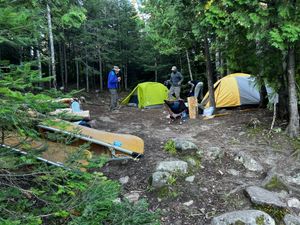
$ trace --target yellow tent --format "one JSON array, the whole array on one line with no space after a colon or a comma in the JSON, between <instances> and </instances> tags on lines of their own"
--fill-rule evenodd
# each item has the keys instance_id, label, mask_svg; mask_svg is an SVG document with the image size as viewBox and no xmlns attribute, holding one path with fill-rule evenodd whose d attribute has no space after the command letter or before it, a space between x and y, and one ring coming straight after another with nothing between
<instances>
[{"instance_id":1,"label":"yellow tent","mask_svg":"<svg viewBox=\"0 0 300 225\"><path fill-rule=\"evenodd\" d=\"M214 85L214 89L216 105L217 108L230 107L234 107L244 105L257 105L260 101L260 97L258 89L255 86L255 79L248 74L240 73L235 73L227 76L217 81ZM204 97L202 103L206 108L209 107L209 92Z\"/></svg>"}]
</instances>

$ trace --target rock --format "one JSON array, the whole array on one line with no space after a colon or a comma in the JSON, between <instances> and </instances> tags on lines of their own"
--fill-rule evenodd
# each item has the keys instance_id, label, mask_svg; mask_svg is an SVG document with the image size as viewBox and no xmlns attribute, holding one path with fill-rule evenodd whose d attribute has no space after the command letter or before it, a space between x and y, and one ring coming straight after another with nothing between
<instances>
[{"instance_id":1,"label":"rock","mask_svg":"<svg viewBox=\"0 0 300 225\"><path fill-rule=\"evenodd\" d=\"M223 157L224 156L224 152L221 148L217 147L209 147L207 150L207 155L209 159L215 160Z\"/></svg>"},{"instance_id":2,"label":"rock","mask_svg":"<svg viewBox=\"0 0 300 225\"><path fill-rule=\"evenodd\" d=\"M152 178L152 185L155 189L156 188L162 187L167 184L167 182L168 178L172 175L170 173L161 171L156 171L158 172L153 173Z\"/></svg>"},{"instance_id":3,"label":"rock","mask_svg":"<svg viewBox=\"0 0 300 225\"><path fill-rule=\"evenodd\" d=\"M176 160L178 161L163 161L158 164L156 168L156 171L160 171L173 172L187 173L188 167L188 163L180 160Z\"/></svg>"},{"instance_id":4,"label":"rock","mask_svg":"<svg viewBox=\"0 0 300 225\"><path fill-rule=\"evenodd\" d=\"M242 136L246 134L246 132L241 132L240 131L239 136Z\"/></svg>"},{"instance_id":5,"label":"rock","mask_svg":"<svg viewBox=\"0 0 300 225\"><path fill-rule=\"evenodd\" d=\"M200 150L198 148L193 142L181 139L176 139L178 138L172 140L175 142L175 147L177 151L182 152L187 152Z\"/></svg>"},{"instance_id":6,"label":"rock","mask_svg":"<svg viewBox=\"0 0 300 225\"><path fill-rule=\"evenodd\" d=\"M185 179L185 181L190 182L190 183L194 182L195 176L193 175L194 176L190 176Z\"/></svg>"},{"instance_id":7,"label":"rock","mask_svg":"<svg viewBox=\"0 0 300 225\"><path fill-rule=\"evenodd\" d=\"M190 201L183 203L183 205L188 206L188 207L192 205L194 203L193 200L190 200Z\"/></svg>"},{"instance_id":8,"label":"rock","mask_svg":"<svg viewBox=\"0 0 300 225\"><path fill-rule=\"evenodd\" d=\"M196 160L195 160L192 158L188 158L187 160L188 164L190 164L192 166L196 166L197 164Z\"/></svg>"},{"instance_id":9,"label":"rock","mask_svg":"<svg viewBox=\"0 0 300 225\"><path fill-rule=\"evenodd\" d=\"M201 149L199 149L196 153L197 156L201 158L203 157L204 151Z\"/></svg>"},{"instance_id":10,"label":"rock","mask_svg":"<svg viewBox=\"0 0 300 225\"><path fill-rule=\"evenodd\" d=\"M227 173L232 175L235 176L239 176L240 172L234 169L229 169L227 172Z\"/></svg>"},{"instance_id":11,"label":"rock","mask_svg":"<svg viewBox=\"0 0 300 225\"><path fill-rule=\"evenodd\" d=\"M289 176L285 177L288 182L293 184L300 185L300 173L298 174L297 174L293 176Z\"/></svg>"},{"instance_id":12,"label":"rock","mask_svg":"<svg viewBox=\"0 0 300 225\"><path fill-rule=\"evenodd\" d=\"M140 197L140 194L137 192L133 191L129 193L124 195L124 199L125 198L130 202L134 203L138 201Z\"/></svg>"},{"instance_id":13,"label":"rock","mask_svg":"<svg viewBox=\"0 0 300 225\"><path fill-rule=\"evenodd\" d=\"M248 154L243 152L239 152L235 159L237 161L241 162L247 170L258 172L263 171L263 168L261 164L254 159L249 155Z\"/></svg>"},{"instance_id":14,"label":"rock","mask_svg":"<svg viewBox=\"0 0 300 225\"><path fill-rule=\"evenodd\" d=\"M296 198L289 198L291 199L287 199L287 203L288 207L293 208L295 208L300 209L300 201Z\"/></svg>"},{"instance_id":15,"label":"rock","mask_svg":"<svg viewBox=\"0 0 300 225\"><path fill-rule=\"evenodd\" d=\"M286 215L285 216L283 220L285 225L300 225L300 217L295 216L288 214Z\"/></svg>"},{"instance_id":16,"label":"rock","mask_svg":"<svg viewBox=\"0 0 300 225\"><path fill-rule=\"evenodd\" d=\"M251 200L254 204L263 205L269 205L277 207L285 207L287 206L279 197L277 193L269 191L260 187L256 186L251 186L247 188L246 187L246 192L249 196Z\"/></svg>"},{"instance_id":17,"label":"rock","mask_svg":"<svg viewBox=\"0 0 300 225\"><path fill-rule=\"evenodd\" d=\"M255 225L262 225L260 224L269 225L275 225L275 223L274 219L270 217L267 213L257 210L244 210L240 211L236 211L223 214L219 216L213 218L211 225L232 225L236 224Z\"/></svg>"},{"instance_id":18,"label":"rock","mask_svg":"<svg viewBox=\"0 0 300 225\"><path fill-rule=\"evenodd\" d=\"M129 179L129 177L127 176L123 177L122 176L119 180L119 182L123 185L127 183L128 183Z\"/></svg>"}]
</instances>

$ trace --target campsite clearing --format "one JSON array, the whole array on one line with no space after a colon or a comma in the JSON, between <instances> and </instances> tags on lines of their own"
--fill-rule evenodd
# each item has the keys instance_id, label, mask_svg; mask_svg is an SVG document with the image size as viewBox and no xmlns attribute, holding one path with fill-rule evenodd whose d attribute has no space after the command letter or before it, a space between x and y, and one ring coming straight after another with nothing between
<instances>
[{"instance_id":1,"label":"campsite clearing","mask_svg":"<svg viewBox=\"0 0 300 225\"><path fill-rule=\"evenodd\" d=\"M138 193L140 198L147 198L150 203L152 209L161 209L162 215L162 224L209 224L213 216L234 210L239 210L252 208L249 201L242 192L247 185L261 185L268 172L276 166L276 170L283 174L287 173L287 167L291 172L297 165L295 158L290 156L296 146L281 132L274 132L268 136L268 129L271 123L272 115L269 111L260 109L242 110L226 110L226 115L208 120L197 119L189 120L181 125L177 123L168 124L167 113L162 109L141 109L123 106L120 110L113 112L108 111L108 96L104 95L90 100L96 103L101 102L103 106L94 105L84 105L84 109L90 110L92 116L94 128L111 132L132 134L142 138L145 143L145 157L137 161L116 161L107 163L101 170L110 178L116 180L126 178L127 182L123 184L122 194ZM176 159L185 161L190 163L187 175L172 176L168 181L170 186L164 189L156 190L149 184L149 180L154 172L158 163L170 159ZM163 150L166 142L173 138L179 138L193 142L204 152L201 160L193 154L179 154L173 155ZM253 171L245 168L247 167L237 160L246 155L257 162L264 169L261 171ZM251 121L260 121L259 125L253 125Z\"/></svg>"}]
</instances>

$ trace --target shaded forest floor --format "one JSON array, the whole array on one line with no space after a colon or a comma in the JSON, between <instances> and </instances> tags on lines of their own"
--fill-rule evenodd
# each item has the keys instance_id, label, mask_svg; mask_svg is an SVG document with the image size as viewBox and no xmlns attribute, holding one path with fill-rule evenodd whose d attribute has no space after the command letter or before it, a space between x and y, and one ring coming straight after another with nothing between
<instances>
[{"instance_id":1,"label":"shaded forest floor","mask_svg":"<svg viewBox=\"0 0 300 225\"><path fill-rule=\"evenodd\" d=\"M243 189L250 185L260 185L270 170L276 166L276 170L286 174L291 172L298 166L296 157L290 157L297 147L297 142L291 140L282 132L267 134L272 120L272 113L267 110L260 109L242 110L228 110L229 115L207 120L202 119L190 120L181 125L177 123L168 124L167 113L162 109L148 109L143 110L127 107L123 107L115 112L109 112L109 96L105 94L104 96L95 96L86 99L92 104L85 104L83 109L90 109L93 121L93 127L100 130L137 135L145 141L145 157L137 161L119 162L121 161L108 162L102 170L109 178L117 180L128 175L130 181L123 185L123 194L135 191L139 193L141 197L147 198L152 209L160 209L162 213L161 224L208 224L213 216L234 210L247 209L252 208L249 200L244 196ZM173 158L185 160L187 156L179 155L171 155L163 150L163 146L170 138L182 138L191 141L204 151L200 167L195 167L189 175L195 175L195 180L191 183L182 178L175 181L168 193L155 190L149 184L149 180L158 162ZM263 171L254 171L248 170L235 158L242 152L248 154L263 166ZM223 156L216 159L210 159L208 150L215 146L224 152ZM259 121L253 125L250 121ZM191 205L183 203L193 201Z\"/></svg>"}]
</instances>

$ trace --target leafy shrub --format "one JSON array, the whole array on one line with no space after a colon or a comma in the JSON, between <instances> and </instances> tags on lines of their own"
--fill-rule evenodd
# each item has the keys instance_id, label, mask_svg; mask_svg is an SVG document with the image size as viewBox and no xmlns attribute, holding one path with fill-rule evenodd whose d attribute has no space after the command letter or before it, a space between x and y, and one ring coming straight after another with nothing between
<instances>
[{"instance_id":1,"label":"leafy shrub","mask_svg":"<svg viewBox=\"0 0 300 225\"><path fill-rule=\"evenodd\" d=\"M173 155L175 155L177 153L175 143L173 140L168 140L164 146L164 150L169 153Z\"/></svg>"}]
</instances>

